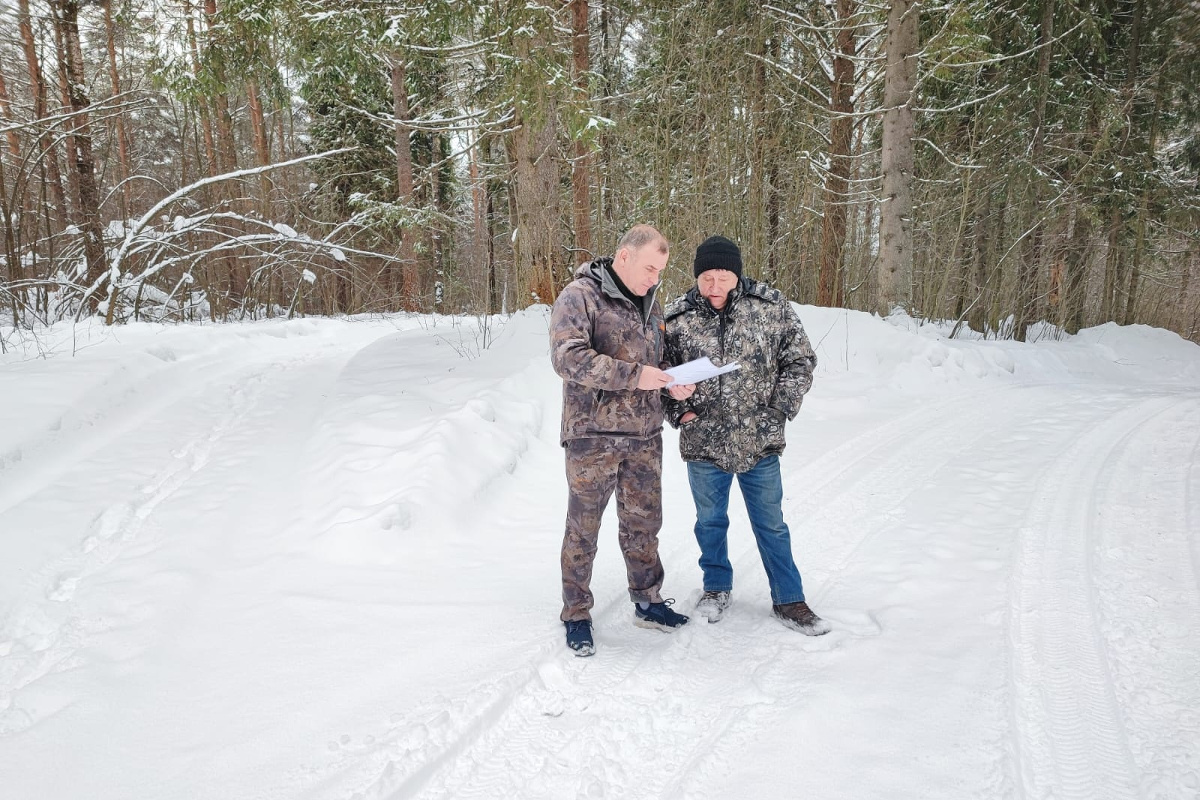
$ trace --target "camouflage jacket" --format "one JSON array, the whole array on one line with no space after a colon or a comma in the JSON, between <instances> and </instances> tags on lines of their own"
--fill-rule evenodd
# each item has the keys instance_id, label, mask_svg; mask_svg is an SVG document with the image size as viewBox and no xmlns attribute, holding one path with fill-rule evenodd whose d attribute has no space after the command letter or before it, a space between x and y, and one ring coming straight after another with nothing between
<instances>
[{"instance_id":1,"label":"camouflage jacket","mask_svg":"<svg viewBox=\"0 0 1200 800\"><path fill-rule=\"evenodd\" d=\"M580 265L573 280L560 294L554 305L551 318L551 358L554 369L563 379L563 405L560 441L564 446L569 440L607 436L648 438L661 431L663 419L661 393L636 389L644 363L663 367L663 317L653 289L642 300L641 309L622 293L607 268L612 264L610 257Z\"/></svg>"},{"instance_id":2,"label":"camouflage jacket","mask_svg":"<svg viewBox=\"0 0 1200 800\"><path fill-rule=\"evenodd\" d=\"M718 366L737 361L740 369L697 384L694 395L686 401L664 400L667 419L680 430L680 454L685 461L708 462L729 473L746 472L764 457L785 450L785 422L795 417L812 382L817 359L798 317L781 291L743 276L720 313L695 288L669 305L666 314L667 360L674 366L706 355ZM680 426L679 418L693 410L699 418Z\"/></svg>"}]
</instances>

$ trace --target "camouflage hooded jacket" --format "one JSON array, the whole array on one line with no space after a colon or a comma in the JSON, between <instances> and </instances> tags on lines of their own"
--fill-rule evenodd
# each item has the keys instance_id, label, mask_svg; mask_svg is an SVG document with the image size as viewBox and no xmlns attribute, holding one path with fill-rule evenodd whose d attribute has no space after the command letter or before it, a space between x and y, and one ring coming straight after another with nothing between
<instances>
[{"instance_id":1,"label":"camouflage hooded jacket","mask_svg":"<svg viewBox=\"0 0 1200 800\"><path fill-rule=\"evenodd\" d=\"M663 316L655 297L657 286L643 298L640 308L622 293L608 270L613 260L604 258L579 266L574 279L560 294L554 305L551 318L551 358L554 369L563 379L563 408L560 441L564 446L569 440L607 436L647 438L661 431L663 416L660 392L636 389L644 364L663 366Z\"/></svg>"},{"instance_id":2,"label":"camouflage hooded jacket","mask_svg":"<svg viewBox=\"0 0 1200 800\"><path fill-rule=\"evenodd\" d=\"M666 318L667 359L673 366L707 355L717 366L737 361L740 369L697 384L693 395L686 401L663 400L668 421L680 429L680 454L685 461L708 462L729 473L746 472L764 457L785 450L785 422L795 417L812 382L817 359L798 317L782 292L744 276L731 293L724 309L718 313L695 287L667 307ZM698 418L680 426L679 418L693 410Z\"/></svg>"}]
</instances>

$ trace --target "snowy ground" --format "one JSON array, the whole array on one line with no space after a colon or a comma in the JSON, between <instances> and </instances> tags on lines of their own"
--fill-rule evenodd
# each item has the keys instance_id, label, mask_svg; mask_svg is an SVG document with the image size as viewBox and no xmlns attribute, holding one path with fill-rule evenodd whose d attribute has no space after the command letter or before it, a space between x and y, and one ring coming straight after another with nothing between
<instances>
[{"instance_id":1,"label":"snowy ground","mask_svg":"<svg viewBox=\"0 0 1200 800\"><path fill-rule=\"evenodd\" d=\"M744 514L734 503L735 604L720 625L694 624L670 636L633 627L610 509L596 571L598 655L576 660L561 644L557 558L566 498L558 430L559 383L548 366L545 308L514 316L485 351L476 322L426 318L276 321L249 325L57 329L0 358L0 795L6 800L142 798L893 798L1170 799L1200 796L1200 349L1160 330L1103 326L1067 340L1032 344L947 340L942 329L805 306L800 311L821 359L815 386L788 437L785 507L811 604L836 626L829 636L809 640L777 625ZM662 545L669 594L686 610L699 594L686 476L668 431Z\"/></svg>"}]
</instances>

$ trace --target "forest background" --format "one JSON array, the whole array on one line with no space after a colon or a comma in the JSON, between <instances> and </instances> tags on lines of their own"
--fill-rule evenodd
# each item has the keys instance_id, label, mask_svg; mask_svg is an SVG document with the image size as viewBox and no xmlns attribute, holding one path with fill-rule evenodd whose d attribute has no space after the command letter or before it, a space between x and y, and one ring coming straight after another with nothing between
<instances>
[{"instance_id":1,"label":"forest background","mask_svg":"<svg viewBox=\"0 0 1200 800\"><path fill-rule=\"evenodd\" d=\"M746 0L428 0L0 0L0 334L97 313L113 324L134 319L195 320L407 310L487 315L552 301L579 262L610 253L620 232L641 221L657 225L673 244L666 296L687 289L694 245L716 232L740 242L749 274L769 281L799 302L953 320L991 336L1025 338L1039 319L1067 332L1109 321L1158 325L1200 342L1200 2L1180 0L1037 0L750 2Z\"/></svg>"}]
</instances>

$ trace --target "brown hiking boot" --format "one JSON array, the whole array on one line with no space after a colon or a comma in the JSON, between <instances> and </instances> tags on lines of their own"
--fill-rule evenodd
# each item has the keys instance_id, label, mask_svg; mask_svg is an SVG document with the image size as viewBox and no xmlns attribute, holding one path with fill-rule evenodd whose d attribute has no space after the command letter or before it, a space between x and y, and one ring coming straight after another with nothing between
<instances>
[{"instance_id":1,"label":"brown hiking boot","mask_svg":"<svg viewBox=\"0 0 1200 800\"><path fill-rule=\"evenodd\" d=\"M831 624L816 615L805 602L797 602L773 606L774 615L786 626L807 636L818 636L828 633L831 629Z\"/></svg>"}]
</instances>

